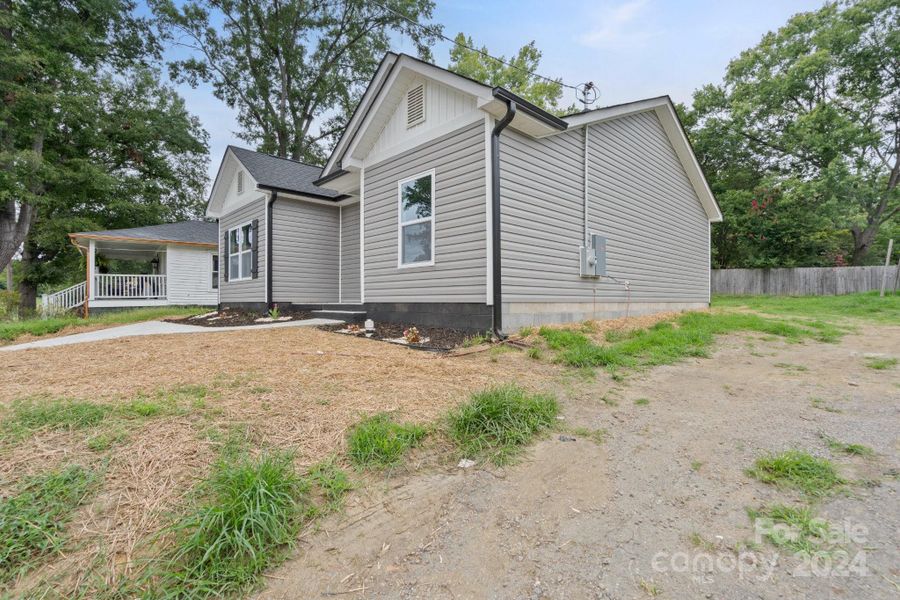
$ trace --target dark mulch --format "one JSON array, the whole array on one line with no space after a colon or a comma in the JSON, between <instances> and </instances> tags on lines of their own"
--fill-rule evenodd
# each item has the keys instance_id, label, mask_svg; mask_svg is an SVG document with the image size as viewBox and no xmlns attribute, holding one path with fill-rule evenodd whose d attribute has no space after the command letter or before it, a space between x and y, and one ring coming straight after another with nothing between
<instances>
[{"instance_id":1,"label":"dark mulch","mask_svg":"<svg viewBox=\"0 0 900 600\"><path fill-rule=\"evenodd\" d=\"M257 319L268 317L267 313L236 310L226 310L201 318L191 317L167 319L167 321L207 327L242 326L248 326L265 324L256 321ZM291 316L291 320L301 320L313 318L313 315L309 311L291 310L280 310L279 317Z\"/></svg>"},{"instance_id":2,"label":"dark mulch","mask_svg":"<svg viewBox=\"0 0 900 600\"><path fill-rule=\"evenodd\" d=\"M410 344L409 347L413 348L431 350L449 350L461 346L465 339L474 335L476 335L470 331L447 328L416 326L421 337L430 340L425 344ZM402 338L404 330L414 325L408 324L376 323L374 333L370 339L381 340ZM347 327L346 325L322 325L319 329L336 332Z\"/></svg>"}]
</instances>

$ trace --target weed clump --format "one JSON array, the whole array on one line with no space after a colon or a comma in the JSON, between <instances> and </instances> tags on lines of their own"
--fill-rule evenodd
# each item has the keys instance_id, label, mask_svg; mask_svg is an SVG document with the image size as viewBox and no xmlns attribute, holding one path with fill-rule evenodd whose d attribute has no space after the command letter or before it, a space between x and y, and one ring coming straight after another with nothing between
<instances>
[{"instance_id":1,"label":"weed clump","mask_svg":"<svg viewBox=\"0 0 900 600\"><path fill-rule=\"evenodd\" d=\"M748 470L749 475L765 483L795 488L811 496L819 496L827 494L845 482L838 474L833 464L828 460L815 457L806 452L797 450L790 450L779 454L775 454L761 457L756 460L753 468Z\"/></svg>"},{"instance_id":2,"label":"weed clump","mask_svg":"<svg viewBox=\"0 0 900 600\"><path fill-rule=\"evenodd\" d=\"M554 422L559 410L558 402L550 395L532 395L515 386L510 385L493 388L473 394L469 401L449 414L449 434L467 456L480 456L488 458L497 464L507 463L523 445L527 444L540 432L550 427Z\"/></svg>"},{"instance_id":3,"label":"weed clump","mask_svg":"<svg viewBox=\"0 0 900 600\"><path fill-rule=\"evenodd\" d=\"M423 439L427 432L423 426L406 423L402 424L394 422L388 413L379 413L365 419L353 427L348 434L348 451L351 461L358 466L381 468L393 466L399 463L405 453L417 445Z\"/></svg>"}]
</instances>

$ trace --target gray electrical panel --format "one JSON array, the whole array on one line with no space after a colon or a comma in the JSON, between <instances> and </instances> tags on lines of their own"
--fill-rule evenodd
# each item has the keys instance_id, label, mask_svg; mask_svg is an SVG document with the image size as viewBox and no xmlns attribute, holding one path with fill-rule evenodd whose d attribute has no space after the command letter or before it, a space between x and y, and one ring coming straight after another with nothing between
<instances>
[{"instance_id":1,"label":"gray electrical panel","mask_svg":"<svg viewBox=\"0 0 900 600\"><path fill-rule=\"evenodd\" d=\"M583 277L598 277L606 275L606 237L594 234L591 237L591 247L585 247L583 246L579 248L580 254L580 275Z\"/></svg>"}]
</instances>

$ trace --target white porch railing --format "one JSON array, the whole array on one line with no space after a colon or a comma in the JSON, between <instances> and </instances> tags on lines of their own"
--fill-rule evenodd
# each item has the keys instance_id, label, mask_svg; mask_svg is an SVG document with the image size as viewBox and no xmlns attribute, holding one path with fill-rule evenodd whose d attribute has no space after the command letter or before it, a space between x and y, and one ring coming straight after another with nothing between
<instances>
[{"instance_id":1,"label":"white porch railing","mask_svg":"<svg viewBox=\"0 0 900 600\"><path fill-rule=\"evenodd\" d=\"M167 294L167 275L128 274L95 274L94 279L94 287L90 297L100 299L165 299Z\"/></svg>"},{"instance_id":2,"label":"white porch railing","mask_svg":"<svg viewBox=\"0 0 900 600\"><path fill-rule=\"evenodd\" d=\"M42 295L42 313L47 316L66 311L82 305L85 299L85 282L82 282L55 293Z\"/></svg>"}]
</instances>

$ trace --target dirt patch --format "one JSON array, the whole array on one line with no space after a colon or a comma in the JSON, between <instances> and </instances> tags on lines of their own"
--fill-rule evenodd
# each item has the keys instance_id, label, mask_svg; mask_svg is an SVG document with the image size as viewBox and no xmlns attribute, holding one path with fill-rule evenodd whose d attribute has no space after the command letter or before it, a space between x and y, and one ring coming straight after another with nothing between
<instances>
[{"instance_id":1,"label":"dirt patch","mask_svg":"<svg viewBox=\"0 0 900 600\"><path fill-rule=\"evenodd\" d=\"M731 336L719 339L712 359L695 359L632 376L622 385L601 377L595 382L570 382L559 387L567 427L606 430L606 441L600 445L578 435L573 443L554 435L537 444L522 463L506 469L426 469L418 474L392 479L354 495L346 514L322 525L323 532L306 534L295 559L273 572L259 598L319 597L335 594L351 598L703 598L896 598L900 553L895 540L900 523L897 504L900 439L900 381L896 372L878 373L863 366L866 353L895 353L900 344L900 327L866 327L838 344L771 342L759 336ZM744 474L760 454L798 447L833 461L850 484L845 492L821 500L815 510L837 528L847 522L863 531L864 541L845 543L851 559L862 552L866 573L824 571L826 560L811 566L763 540L753 547L754 530L745 508L802 501L796 493L765 485ZM822 439L822 435L873 447L877 456L867 459L833 452ZM787 374L777 363L802 364L808 371ZM841 412L824 411L817 399Z\"/></svg>"},{"instance_id":2,"label":"dirt patch","mask_svg":"<svg viewBox=\"0 0 900 600\"><path fill-rule=\"evenodd\" d=\"M324 331L355 337L363 337L377 341L386 341L403 339L405 331L413 326L417 329L420 337L425 342L405 344L411 347L426 350L449 350L460 346L469 337L474 334L470 331L465 331L456 329L387 323L376 323L374 331L369 335L365 335L366 332L354 333L348 333L345 325L325 325L319 327Z\"/></svg>"},{"instance_id":3,"label":"dirt patch","mask_svg":"<svg viewBox=\"0 0 900 600\"><path fill-rule=\"evenodd\" d=\"M278 318L274 319L267 313L233 310L226 310L222 311L213 311L195 316L164 319L169 322L209 327L244 326L260 325L266 323L310 319L314 316L310 311L294 310L279 310Z\"/></svg>"}]
</instances>

